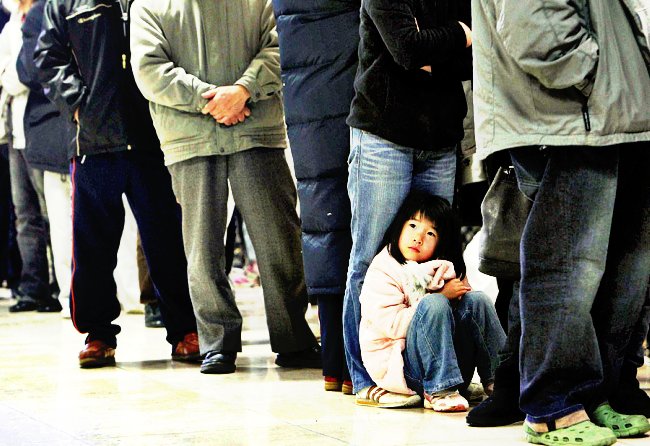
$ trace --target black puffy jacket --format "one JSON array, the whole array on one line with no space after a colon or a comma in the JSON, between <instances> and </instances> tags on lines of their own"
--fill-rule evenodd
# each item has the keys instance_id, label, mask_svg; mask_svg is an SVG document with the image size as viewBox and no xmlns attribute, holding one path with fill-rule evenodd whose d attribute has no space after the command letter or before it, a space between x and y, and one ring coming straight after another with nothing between
<instances>
[{"instance_id":1,"label":"black puffy jacket","mask_svg":"<svg viewBox=\"0 0 650 446\"><path fill-rule=\"evenodd\" d=\"M346 187L347 181L347 160L349 153L349 129L345 122L353 94L353 83L357 62L357 55L360 0L273 0L279 39L286 123L298 185L301 210L303 255L307 287L310 295L344 294L346 275L351 246L350 225L350 205Z\"/></svg>"},{"instance_id":2,"label":"black puffy jacket","mask_svg":"<svg viewBox=\"0 0 650 446\"><path fill-rule=\"evenodd\" d=\"M469 25L469 0L364 0L361 10L359 65L355 80L355 95L347 122L350 126L364 130L397 144L420 150L432 150L455 145L463 138L463 119L468 109L461 81L471 78L471 48L466 48L466 37L459 20ZM432 67L431 74L419 69L428 65Z\"/></svg>"},{"instance_id":3,"label":"black puffy jacket","mask_svg":"<svg viewBox=\"0 0 650 446\"><path fill-rule=\"evenodd\" d=\"M23 37L23 43L17 63L17 71L20 81L30 88L24 119L24 128L26 144L25 149L25 156L31 166L38 169L62 173L69 173L69 160L74 154L75 127L45 95L42 87L38 80L38 71L34 63L33 54L42 25L43 13L45 1L41 0L33 4L27 15L22 27Z\"/></svg>"},{"instance_id":4,"label":"black puffy jacket","mask_svg":"<svg viewBox=\"0 0 650 446\"><path fill-rule=\"evenodd\" d=\"M79 118L76 156L132 149L159 150L159 142L152 123L147 102L136 86L130 65L128 12L123 10L120 0L51 0L46 3L43 28L35 54L36 65L40 70L40 80L46 87L46 94L61 108L66 110L70 119L79 108Z\"/></svg>"}]
</instances>

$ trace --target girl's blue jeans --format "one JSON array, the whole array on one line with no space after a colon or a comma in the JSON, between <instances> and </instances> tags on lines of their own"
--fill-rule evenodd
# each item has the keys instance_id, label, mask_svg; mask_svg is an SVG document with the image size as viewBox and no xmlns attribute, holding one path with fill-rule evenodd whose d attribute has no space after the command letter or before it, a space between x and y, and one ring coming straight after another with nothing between
<instances>
[{"instance_id":1,"label":"girl's blue jeans","mask_svg":"<svg viewBox=\"0 0 650 446\"><path fill-rule=\"evenodd\" d=\"M406 335L406 347L403 353L404 363L404 373L408 386L420 394L424 392L430 394L455 387L463 391L469 384L476 369L483 385L491 384L494 378L494 372L498 364L498 353L505 341L505 334L501 326L493 304L485 293L478 291L467 292L461 299L450 300L440 294L427 295L419 303Z\"/></svg>"},{"instance_id":2,"label":"girl's blue jeans","mask_svg":"<svg viewBox=\"0 0 650 446\"><path fill-rule=\"evenodd\" d=\"M351 228L353 243L348 269L343 314L343 326L346 358L355 392L374 383L363 366L359 344L359 325L361 317L359 295L367 269L380 247L384 234L404 200L411 190L419 190L443 197L451 203L453 199L456 165L455 147L434 151L420 151L398 145L362 130L351 128L351 149L348 161L349 168L348 187L352 213Z\"/></svg>"}]
</instances>

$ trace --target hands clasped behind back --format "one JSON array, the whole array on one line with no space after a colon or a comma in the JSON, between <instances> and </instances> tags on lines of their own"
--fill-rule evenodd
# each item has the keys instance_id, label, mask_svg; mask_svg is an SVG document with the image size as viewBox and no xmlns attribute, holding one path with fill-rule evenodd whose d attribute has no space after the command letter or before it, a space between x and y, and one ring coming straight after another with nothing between
<instances>
[{"instance_id":1,"label":"hands clasped behind back","mask_svg":"<svg viewBox=\"0 0 650 446\"><path fill-rule=\"evenodd\" d=\"M229 86L224 86L216 87L200 95L208 101L201 111L204 114L209 114L219 123L228 126L234 125L243 122L251 113L250 109L246 106L246 101L250 98L250 94L246 88L240 85L233 85Z\"/></svg>"}]
</instances>

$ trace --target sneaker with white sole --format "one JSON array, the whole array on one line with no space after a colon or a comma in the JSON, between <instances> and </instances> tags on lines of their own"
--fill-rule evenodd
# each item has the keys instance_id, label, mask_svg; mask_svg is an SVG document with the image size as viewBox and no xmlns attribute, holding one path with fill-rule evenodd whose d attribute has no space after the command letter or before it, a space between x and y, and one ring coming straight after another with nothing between
<instances>
[{"instance_id":1,"label":"sneaker with white sole","mask_svg":"<svg viewBox=\"0 0 650 446\"><path fill-rule=\"evenodd\" d=\"M431 409L436 412L463 412L468 410L469 404L467 400L456 391L443 391L441 392L437 392L431 395L425 393L424 408L427 409Z\"/></svg>"}]
</instances>

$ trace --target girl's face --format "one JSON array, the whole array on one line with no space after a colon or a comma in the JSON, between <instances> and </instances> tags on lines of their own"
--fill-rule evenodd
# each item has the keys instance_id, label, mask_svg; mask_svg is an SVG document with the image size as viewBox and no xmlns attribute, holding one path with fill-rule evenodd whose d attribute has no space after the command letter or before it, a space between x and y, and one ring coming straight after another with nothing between
<instances>
[{"instance_id":1,"label":"girl's face","mask_svg":"<svg viewBox=\"0 0 650 446\"><path fill-rule=\"evenodd\" d=\"M422 216L419 213L410 218L404 225L398 241L398 248L405 259L421 263L432 259L438 240L438 233L433 222Z\"/></svg>"}]
</instances>

